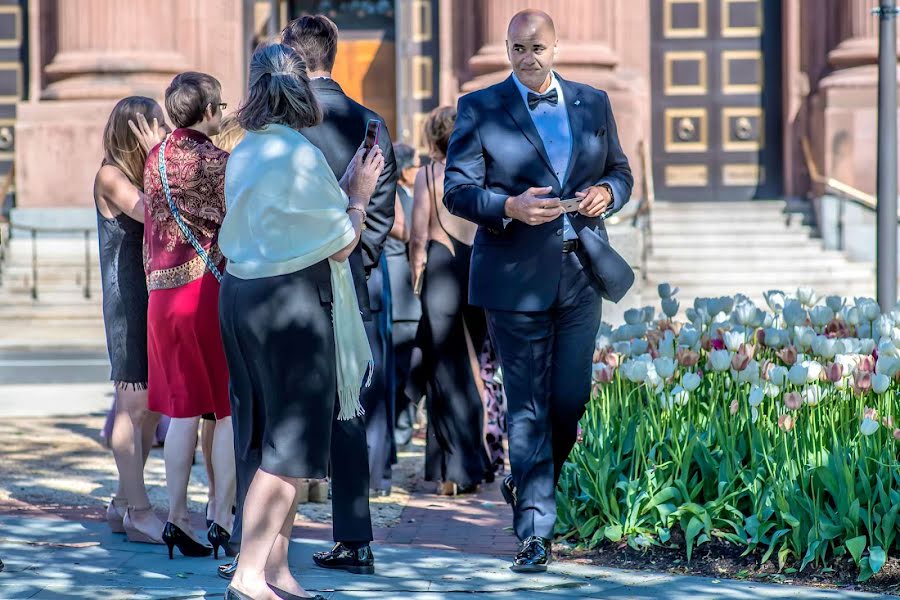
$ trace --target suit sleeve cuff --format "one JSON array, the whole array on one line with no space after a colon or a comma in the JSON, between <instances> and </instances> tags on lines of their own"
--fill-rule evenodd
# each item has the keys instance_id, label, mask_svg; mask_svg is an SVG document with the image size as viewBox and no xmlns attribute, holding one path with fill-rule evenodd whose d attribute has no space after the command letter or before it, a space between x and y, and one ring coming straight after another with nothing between
<instances>
[{"instance_id":1,"label":"suit sleeve cuff","mask_svg":"<svg viewBox=\"0 0 900 600\"><path fill-rule=\"evenodd\" d=\"M616 212L620 210L627 201L627 192L621 184L613 178L606 177L598 181L597 185L608 185L612 191L613 199L613 211Z\"/></svg>"}]
</instances>

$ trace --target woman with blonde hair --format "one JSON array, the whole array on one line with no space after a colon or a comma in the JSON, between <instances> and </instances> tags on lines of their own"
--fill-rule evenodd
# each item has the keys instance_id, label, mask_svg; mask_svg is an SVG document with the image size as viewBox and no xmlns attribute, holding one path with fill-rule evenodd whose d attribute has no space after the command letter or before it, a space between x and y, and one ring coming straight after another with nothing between
<instances>
[{"instance_id":1,"label":"woman with blonde hair","mask_svg":"<svg viewBox=\"0 0 900 600\"><path fill-rule=\"evenodd\" d=\"M425 478L438 483L437 492L446 495L475 491L489 472L489 460L484 441L484 409L482 403L484 389L478 357L487 337L486 319L483 310L468 305L468 282L471 253L477 225L449 213L443 202L443 184L447 148L456 118L456 108L439 106L430 113L424 124L425 137L430 147L432 163L420 169L416 177L410 247L410 259L415 289L420 290L422 301L422 315L416 342L422 353L420 372L428 375L425 384L426 410L428 418Z\"/></svg>"},{"instance_id":2,"label":"woman with blonde hair","mask_svg":"<svg viewBox=\"0 0 900 600\"><path fill-rule=\"evenodd\" d=\"M111 113L103 133L104 160L95 178L93 193L97 212L104 322L116 396L110 442L119 474L118 491L108 506L106 517L112 531L125 533L132 542L161 543L163 524L153 513L143 479L144 464L152 445L159 415L148 410L147 306L148 294L143 270L142 247L144 213L143 168L148 151L160 141L166 130L162 109L153 99L135 96L120 100Z\"/></svg>"},{"instance_id":3,"label":"woman with blonde hair","mask_svg":"<svg viewBox=\"0 0 900 600\"><path fill-rule=\"evenodd\" d=\"M220 236L221 248L228 261L220 298L221 324L232 382L237 451L242 461L255 457L259 465L243 503L241 557L225 598L232 600L323 597L308 595L292 575L286 561L301 479L326 476L335 403L339 402L339 420L361 415L360 394L362 383L371 375L372 359L347 258L358 243L371 197L385 161L378 146L366 153L360 147L339 183L322 153L299 130L319 124L323 115L312 91L304 62L291 48L277 43L258 48L251 59L248 96L238 115L246 134L229 159L226 176L226 214Z\"/></svg>"}]
</instances>

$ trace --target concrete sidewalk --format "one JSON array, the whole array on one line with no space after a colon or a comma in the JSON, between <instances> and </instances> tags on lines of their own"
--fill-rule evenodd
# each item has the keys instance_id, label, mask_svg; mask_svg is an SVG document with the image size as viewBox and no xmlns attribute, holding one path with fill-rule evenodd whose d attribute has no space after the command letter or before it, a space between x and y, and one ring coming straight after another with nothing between
<instances>
[{"instance_id":1,"label":"concrete sidewalk","mask_svg":"<svg viewBox=\"0 0 900 600\"><path fill-rule=\"evenodd\" d=\"M476 594L484 598L531 600L574 598L590 600L739 600L785 598L800 600L876 599L893 597L860 593L623 571L568 564L555 564L547 575L519 577L508 570L508 558L383 543L377 547L378 573L374 576L359 576L321 570L311 566L310 553L322 547L321 541L295 539L292 550L292 563L302 585L332 600L367 599L462 600ZM123 536L111 534L104 524L38 517L0 516L0 556L6 564L6 571L0 574L0 599L30 598L167 599L222 598L226 583L215 575L216 560L180 558L169 561L164 547L127 543Z\"/></svg>"}]
</instances>

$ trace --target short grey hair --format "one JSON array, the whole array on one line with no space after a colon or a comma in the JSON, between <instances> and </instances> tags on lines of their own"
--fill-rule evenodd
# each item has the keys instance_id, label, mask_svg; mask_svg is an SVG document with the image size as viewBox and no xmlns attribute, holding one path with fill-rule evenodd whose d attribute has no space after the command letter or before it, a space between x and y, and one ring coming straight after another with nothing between
<instances>
[{"instance_id":1,"label":"short grey hair","mask_svg":"<svg viewBox=\"0 0 900 600\"><path fill-rule=\"evenodd\" d=\"M285 45L277 43L267 43L259 46L251 58L249 72L249 89L247 98L239 110L237 117L242 128L249 131L259 130L272 123L282 124L297 130L318 125L322 120L322 112L311 88L305 62L294 50Z\"/></svg>"}]
</instances>

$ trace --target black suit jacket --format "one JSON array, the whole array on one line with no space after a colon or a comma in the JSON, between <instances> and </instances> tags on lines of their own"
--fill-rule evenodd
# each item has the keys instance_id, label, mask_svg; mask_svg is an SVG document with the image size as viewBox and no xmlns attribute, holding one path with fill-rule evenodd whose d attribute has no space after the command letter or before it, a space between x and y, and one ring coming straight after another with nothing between
<instances>
[{"instance_id":1,"label":"black suit jacket","mask_svg":"<svg viewBox=\"0 0 900 600\"><path fill-rule=\"evenodd\" d=\"M311 84L323 112L323 121L318 126L301 130L302 134L323 153L336 178L340 179L365 137L367 120L372 119L383 120L379 115L348 97L337 82L331 79L312 79ZM366 280L372 270L378 266L386 238L393 227L397 173L390 136L385 123L379 135L378 144L384 153L385 165L368 208L367 228L361 233L361 241L349 258L361 310L365 319L370 318L370 312L382 310L381 296L369 297Z\"/></svg>"},{"instance_id":2,"label":"black suit jacket","mask_svg":"<svg viewBox=\"0 0 900 600\"><path fill-rule=\"evenodd\" d=\"M560 278L563 225L561 216L552 222L533 227L515 220L504 226L506 197L517 195L532 187L552 186L552 195L564 199L573 198L576 192L593 185L607 184L612 188L617 211L629 200L633 184L632 173L618 138L617 129L607 94L590 86L567 81L557 75L564 97L570 124L573 146L567 173L562 181L558 180L522 96L511 77L498 84L463 96L458 103L458 115L448 148L443 199L450 212L478 224L471 262L470 303L487 309L513 311L542 311L550 307L557 293ZM570 220L591 262L589 266L601 286L616 302L633 281L633 274L628 266L614 261L615 281L610 281L606 267L612 259L603 219L570 214Z\"/></svg>"}]
</instances>

